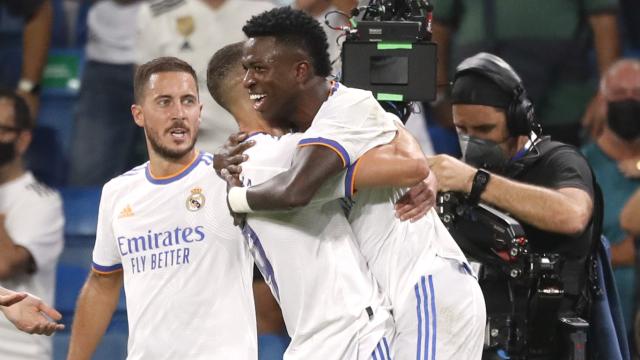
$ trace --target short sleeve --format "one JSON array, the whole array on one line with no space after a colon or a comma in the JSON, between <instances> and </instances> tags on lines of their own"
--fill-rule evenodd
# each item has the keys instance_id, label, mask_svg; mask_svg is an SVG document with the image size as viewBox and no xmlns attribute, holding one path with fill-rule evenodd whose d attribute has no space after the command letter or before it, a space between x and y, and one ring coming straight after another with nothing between
<instances>
[{"instance_id":1,"label":"short sleeve","mask_svg":"<svg viewBox=\"0 0 640 360\"><path fill-rule=\"evenodd\" d=\"M109 191L109 184L106 184L103 189L100 202L96 235L96 239L93 252L93 262L92 266L94 271L101 273L111 273L122 269L121 256L118 249L117 244L113 231L113 211L114 207L113 200L114 197L111 191Z\"/></svg>"},{"instance_id":2,"label":"short sleeve","mask_svg":"<svg viewBox=\"0 0 640 360\"><path fill-rule=\"evenodd\" d=\"M27 249L35 262L37 269L53 269L64 246L64 218L61 199L58 193L50 189L42 189L36 192L27 192L18 206L10 212L7 222L7 230L14 243Z\"/></svg>"},{"instance_id":3,"label":"short sleeve","mask_svg":"<svg viewBox=\"0 0 640 360\"><path fill-rule=\"evenodd\" d=\"M548 173L549 179L549 186L555 189L567 188L569 187L578 188L587 192L592 198L594 194L591 170L585 158L575 150L571 149L564 149L554 152L545 163L545 168L556 170Z\"/></svg>"},{"instance_id":4,"label":"short sleeve","mask_svg":"<svg viewBox=\"0 0 640 360\"><path fill-rule=\"evenodd\" d=\"M338 98L329 100L324 104L299 142L299 146L307 146L314 145L325 146L333 150L341 159L345 168L350 166L365 153L372 148L391 142L395 136L397 131L395 120L399 121L395 115L386 112L377 102L369 92L352 89L346 89L344 94L337 93Z\"/></svg>"}]
</instances>

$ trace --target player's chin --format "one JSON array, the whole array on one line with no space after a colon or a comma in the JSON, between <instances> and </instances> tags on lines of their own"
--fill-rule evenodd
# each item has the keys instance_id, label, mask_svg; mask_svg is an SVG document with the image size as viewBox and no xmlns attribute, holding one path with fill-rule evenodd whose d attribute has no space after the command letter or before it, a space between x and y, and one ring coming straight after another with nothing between
<instances>
[{"instance_id":1,"label":"player's chin","mask_svg":"<svg viewBox=\"0 0 640 360\"><path fill-rule=\"evenodd\" d=\"M167 148L168 151L177 156L182 156L187 154L194 148L195 144L195 140L191 141L178 141L180 142L175 141L169 146Z\"/></svg>"}]
</instances>

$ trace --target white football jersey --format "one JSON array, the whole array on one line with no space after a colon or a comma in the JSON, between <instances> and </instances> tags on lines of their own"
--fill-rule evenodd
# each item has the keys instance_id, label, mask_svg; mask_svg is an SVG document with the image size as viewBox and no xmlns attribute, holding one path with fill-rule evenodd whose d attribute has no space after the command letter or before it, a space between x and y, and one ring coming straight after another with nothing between
<instances>
[{"instance_id":1,"label":"white football jersey","mask_svg":"<svg viewBox=\"0 0 640 360\"><path fill-rule=\"evenodd\" d=\"M334 150L343 161L345 167L352 165L356 160L369 150L377 146L391 142L395 136L397 131L395 120L399 120L396 116L385 111L375 99L371 92L347 87L335 81L331 94L321 106L310 127L304 132L299 146L316 145L326 146Z\"/></svg>"},{"instance_id":2,"label":"white football jersey","mask_svg":"<svg viewBox=\"0 0 640 360\"><path fill-rule=\"evenodd\" d=\"M420 275L425 274L431 259L437 254L448 258L465 259L461 251L433 210L418 222L403 222L395 217L395 203L407 189L389 188L362 189L355 197L355 205L351 211L349 219L362 253L384 292L390 296L393 306L400 295L412 290ZM353 178L356 172L356 161L367 151L379 145L390 143L395 136L399 119L382 108L369 91L350 88L336 82L330 96L322 105L311 126L304 134L299 146L312 145L327 146L335 151L343 160L347 167L347 173L344 185L347 196L352 196Z\"/></svg>"},{"instance_id":3,"label":"white football jersey","mask_svg":"<svg viewBox=\"0 0 640 360\"><path fill-rule=\"evenodd\" d=\"M124 271L124 284L126 296L129 327L128 359L257 359L257 342L255 314L252 290L252 258L238 228L234 227L226 203L226 183L217 176L212 167L212 155L201 151L188 166L173 176L155 179L150 172L148 162L110 181L104 186L100 206L96 242L93 254L93 269L98 272Z\"/></svg>"},{"instance_id":4,"label":"white football jersey","mask_svg":"<svg viewBox=\"0 0 640 360\"><path fill-rule=\"evenodd\" d=\"M422 218L415 222L402 221L395 216L395 203L405 193L405 189L392 188L359 189L355 195L349 218L352 229L356 235L360 249L381 287L389 296L393 307L401 303L413 291L414 285L422 275L430 273L430 267L436 255L445 258L457 260L461 263L466 263L466 258L434 210L433 208Z\"/></svg>"},{"instance_id":5,"label":"white football jersey","mask_svg":"<svg viewBox=\"0 0 640 360\"><path fill-rule=\"evenodd\" d=\"M244 232L257 265L281 306L286 326L292 340L284 356L286 360L295 359L368 359L385 333L389 332L393 325L376 283L358 249L352 231L338 200L312 202L309 206L290 212L260 212L248 214L247 223ZM263 134L257 134L252 137L257 144L246 151L250 159L242 165L242 177L246 185L257 185L288 169L300 135L288 135L278 138ZM318 193L317 198L340 198L344 188L336 188L344 178L344 174L340 174Z\"/></svg>"}]
</instances>

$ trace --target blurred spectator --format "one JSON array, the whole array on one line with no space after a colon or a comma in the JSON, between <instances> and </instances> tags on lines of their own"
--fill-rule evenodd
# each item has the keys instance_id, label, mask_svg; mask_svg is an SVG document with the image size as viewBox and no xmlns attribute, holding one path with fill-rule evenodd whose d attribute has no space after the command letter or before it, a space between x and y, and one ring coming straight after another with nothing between
<instances>
[{"instance_id":1,"label":"blurred spectator","mask_svg":"<svg viewBox=\"0 0 640 360\"><path fill-rule=\"evenodd\" d=\"M53 332L64 329L64 325L55 323L55 321L60 320L62 316L58 311L52 308L40 299L32 295L23 292L21 293L9 290L0 286L0 312L20 330L30 334L34 334L51 335Z\"/></svg>"},{"instance_id":2,"label":"blurred spectator","mask_svg":"<svg viewBox=\"0 0 640 360\"><path fill-rule=\"evenodd\" d=\"M340 75L341 69L342 64L340 56L342 40L343 42L345 37L339 37L344 33L333 28L348 25L348 19L334 11L338 11L347 14L358 5L358 0L295 0L292 4L293 7L304 11L315 18L322 26L327 36L329 47L329 53L332 66L332 75ZM330 22L327 25L326 21Z\"/></svg>"},{"instance_id":3,"label":"blurred spectator","mask_svg":"<svg viewBox=\"0 0 640 360\"><path fill-rule=\"evenodd\" d=\"M77 186L91 186L102 185L107 181L139 163L144 155L144 141L141 130L131 121L130 107L133 103L133 77L136 59L136 24L139 8L142 2L138 0L104 0L96 3L89 11L87 19L89 34L86 49L87 62L85 66L78 100L71 154L69 184ZM140 158L134 156L140 148Z\"/></svg>"},{"instance_id":4,"label":"blurred spectator","mask_svg":"<svg viewBox=\"0 0 640 360\"><path fill-rule=\"evenodd\" d=\"M225 45L246 39L241 29L247 20L252 16L274 7L270 2L251 0L156 0L143 4L140 10L138 25L137 62L140 64L161 56L175 56L191 64L197 72L200 89L206 89L206 75L207 63L213 53ZM238 130L234 119L216 103L206 91L201 91L201 101L203 105L202 120L197 144L199 149L212 152L225 142L229 134Z\"/></svg>"},{"instance_id":5,"label":"blurred spectator","mask_svg":"<svg viewBox=\"0 0 640 360\"><path fill-rule=\"evenodd\" d=\"M483 0L434 0L434 40L439 44L438 83L443 84L451 79L452 71L461 60L481 51L493 53L505 59L520 75L531 99L536 105L537 117L540 121L546 134L551 135L555 140L576 145L580 143L581 118L588 103L585 121L588 127L598 117L603 118L603 102L601 96L594 96L596 79L592 77L588 59L590 49L594 47L599 71L601 75L619 55L619 39L616 16L617 0L542 1ZM448 101L440 101L435 117L439 120L450 124L451 108ZM446 91L441 91L439 99L446 100Z\"/></svg>"},{"instance_id":6,"label":"blurred spectator","mask_svg":"<svg viewBox=\"0 0 640 360\"><path fill-rule=\"evenodd\" d=\"M621 212L620 217L620 221L622 229L636 237L640 237L640 188L635 191L635 192L627 202ZM638 170L640 171L640 165Z\"/></svg>"},{"instance_id":7,"label":"blurred spectator","mask_svg":"<svg viewBox=\"0 0 640 360\"><path fill-rule=\"evenodd\" d=\"M64 223L61 199L57 192L36 181L31 173L24 168L22 158L30 144L32 124L26 102L12 91L0 90L0 286L13 289L19 292L28 292L39 294L45 303L52 304L54 297L56 264L63 247L63 227ZM43 337L34 337L17 330L11 322L3 317L0 320L0 352L2 359L50 359L52 352L51 340Z\"/></svg>"},{"instance_id":8,"label":"blurred spectator","mask_svg":"<svg viewBox=\"0 0 640 360\"><path fill-rule=\"evenodd\" d=\"M30 109L32 118L36 117L39 105L39 91L43 70L46 63L50 43L53 19L53 11L51 0L0 0L0 87L16 88L20 95L24 97Z\"/></svg>"},{"instance_id":9,"label":"blurred spectator","mask_svg":"<svg viewBox=\"0 0 640 360\"><path fill-rule=\"evenodd\" d=\"M594 143L584 146L583 151L593 169L602 189L605 201L604 206L603 234L611 241L612 264L621 302L625 323L629 331L633 324L635 273L634 269L636 253L633 236L622 229L620 222L620 215L622 208L640 184L640 179L627 177L618 166L627 159L640 159L640 62L636 60L620 60L610 67L601 81L600 91L606 102L607 118L601 134L596 138Z\"/></svg>"}]
</instances>

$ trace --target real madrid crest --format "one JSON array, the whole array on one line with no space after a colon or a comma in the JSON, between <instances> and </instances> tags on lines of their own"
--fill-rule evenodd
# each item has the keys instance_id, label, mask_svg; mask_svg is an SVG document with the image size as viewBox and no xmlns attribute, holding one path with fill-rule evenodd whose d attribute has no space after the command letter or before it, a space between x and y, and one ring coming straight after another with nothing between
<instances>
[{"instance_id":1,"label":"real madrid crest","mask_svg":"<svg viewBox=\"0 0 640 360\"><path fill-rule=\"evenodd\" d=\"M178 18L176 22L177 29L180 34L184 37L184 42L182 46L181 45L181 50L192 50L191 46L189 42L189 37L195 30L195 22L193 16L184 16Z\"/></svg>"},{"instance_id":2,"label":"real madrid crest","mask_svg":"<svg viewBox=\"0 0 640 360\"><path fill-rule=\"evenodd\" d=\"M199 210L204 207L206 200L201 188L198 187L191 189L191 193L188 197L186 201L186 206L187 210L195 212Z\"/></svg>"}]
</instances>

